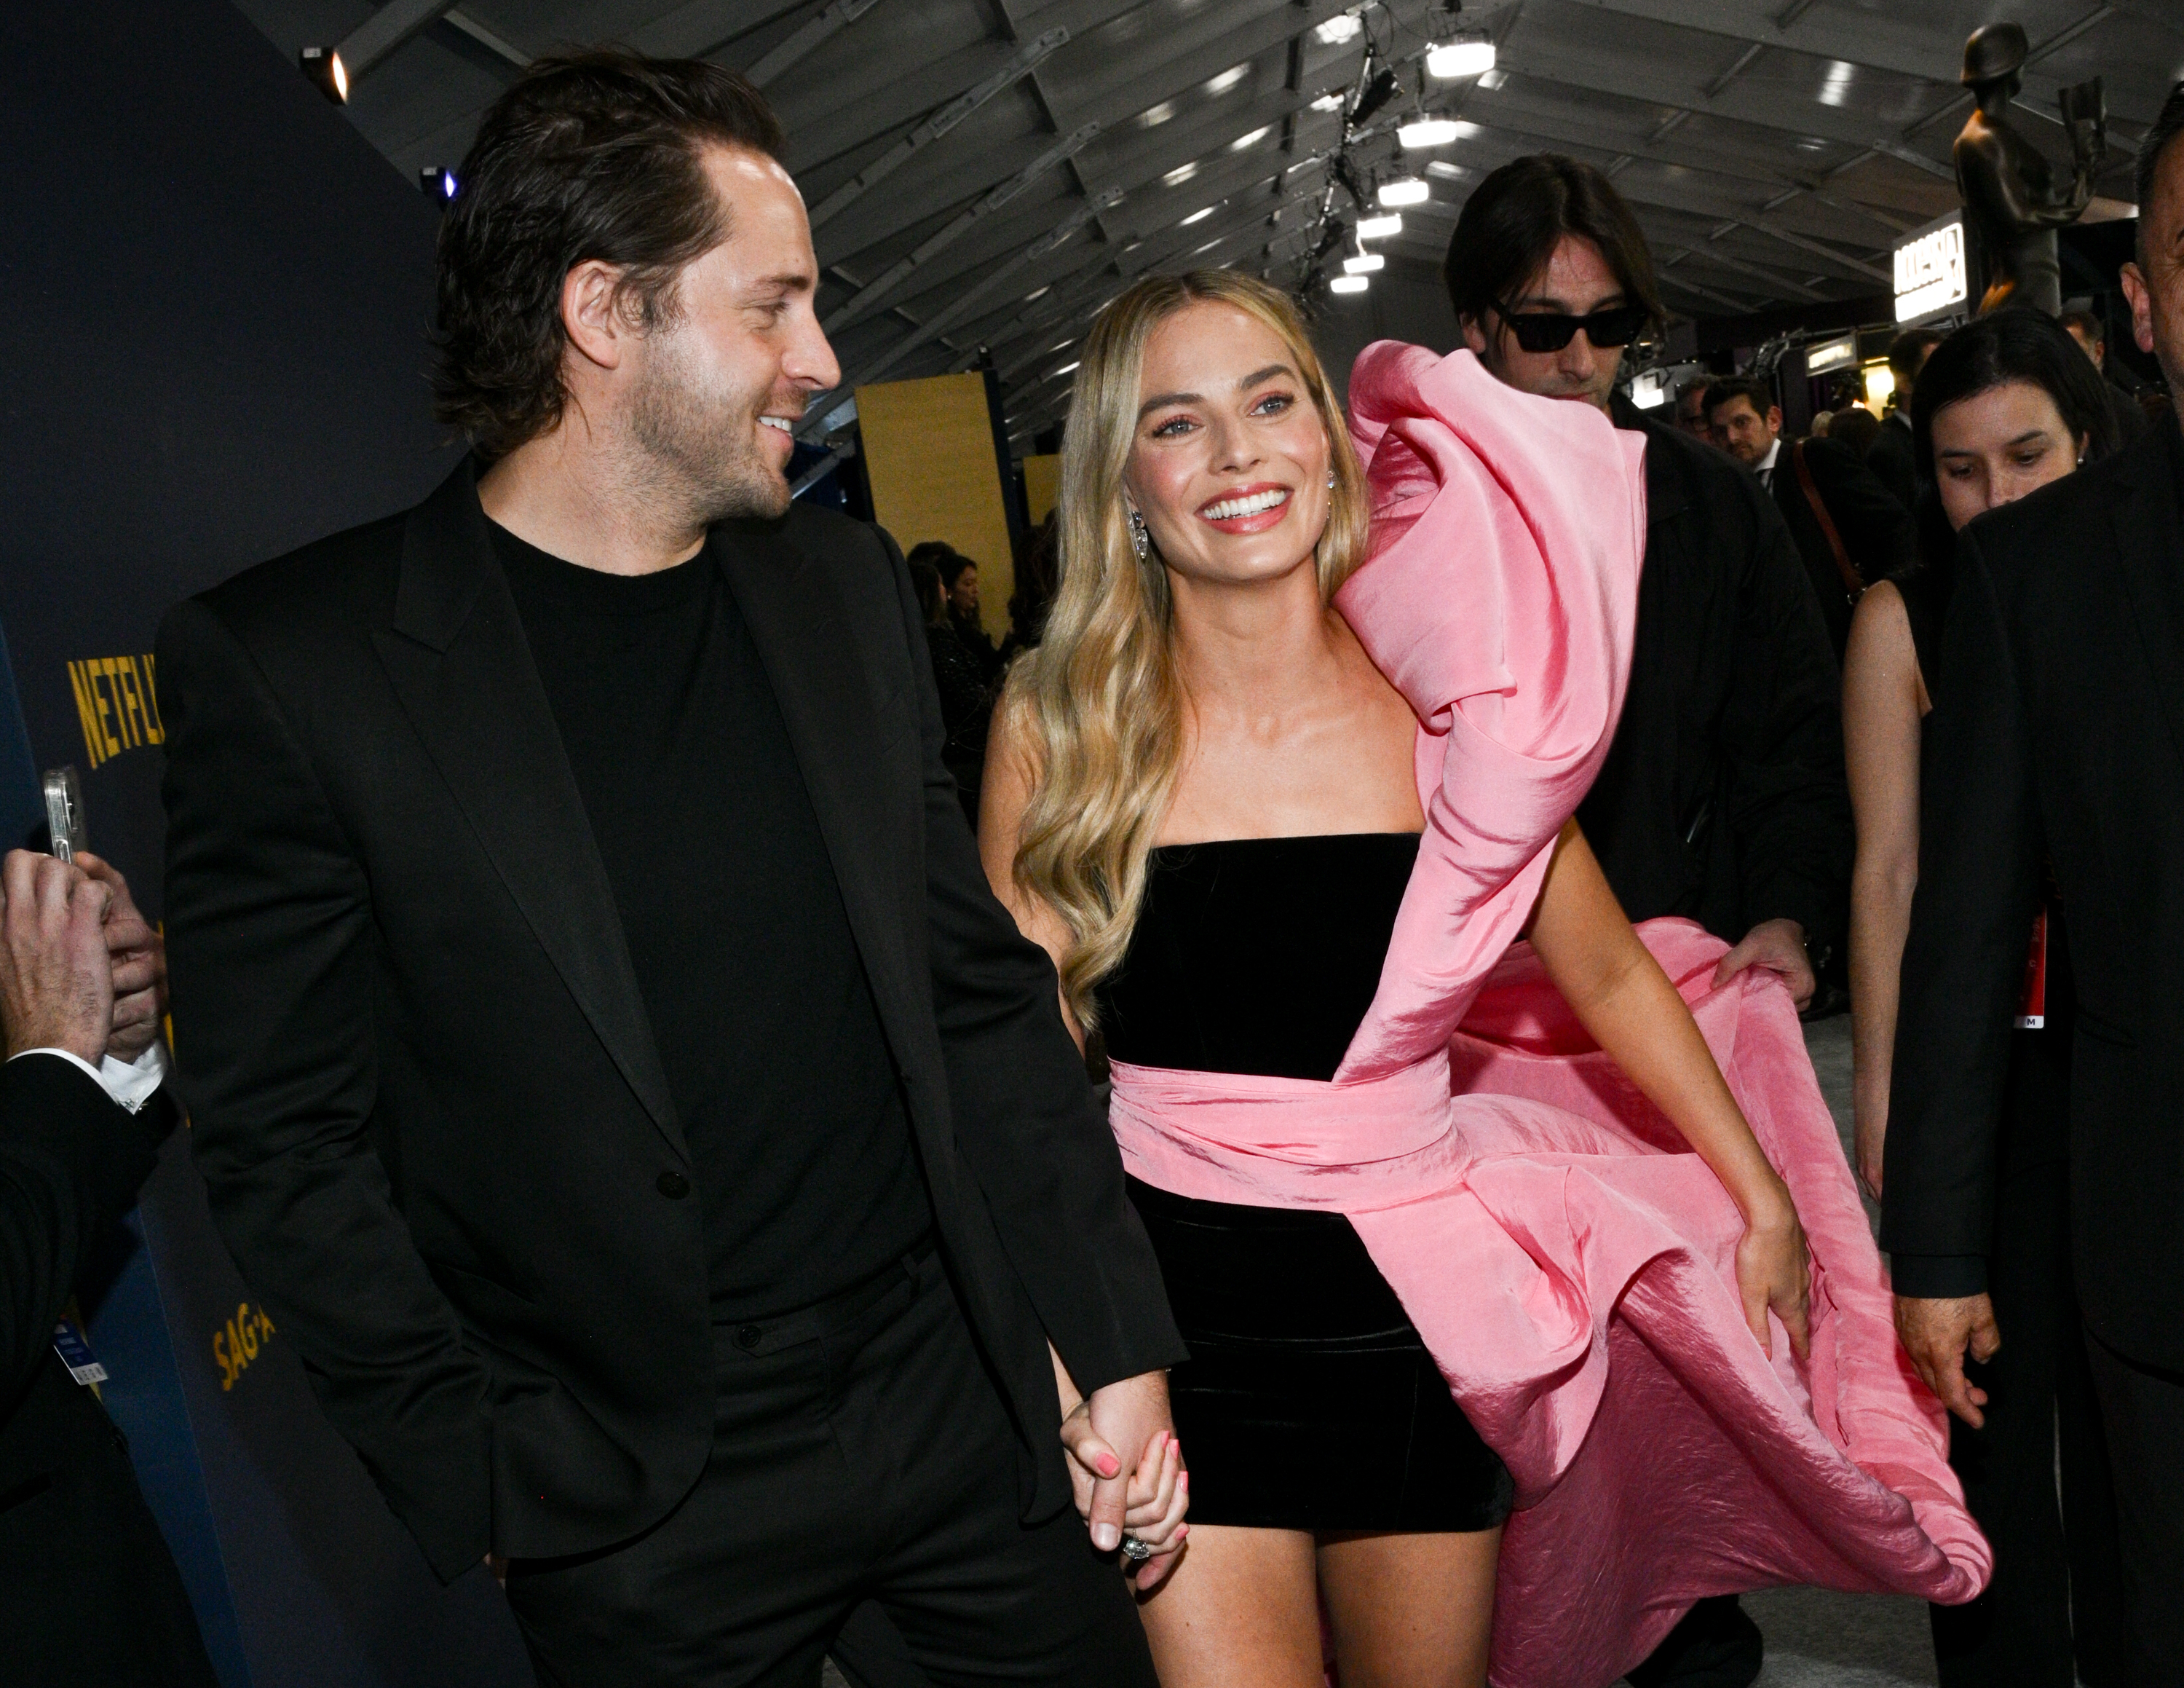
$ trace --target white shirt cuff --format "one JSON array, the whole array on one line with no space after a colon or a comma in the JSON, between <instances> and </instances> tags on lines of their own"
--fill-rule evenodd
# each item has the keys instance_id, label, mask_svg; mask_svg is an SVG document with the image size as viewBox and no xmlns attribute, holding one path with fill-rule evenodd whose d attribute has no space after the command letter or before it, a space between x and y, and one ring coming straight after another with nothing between
<instances>
[{"instance_id":1,"label":"white shirt cuff","mask_svg":"<svg viewBox=\"0 0 2184 1688\"><path fill-rule=\"evenodd\" d=\"M109 1055L97 1069L75 1053L58 1048L42 1048L19 1052L11 1060L37 1054L55 1055L65 1059L102 1084L112 1099L132 1115L138 1112L168 1076L170 1063L164 1041L157 1038L134 1063L125 1063Z\"/></svg>"}]
</instances>

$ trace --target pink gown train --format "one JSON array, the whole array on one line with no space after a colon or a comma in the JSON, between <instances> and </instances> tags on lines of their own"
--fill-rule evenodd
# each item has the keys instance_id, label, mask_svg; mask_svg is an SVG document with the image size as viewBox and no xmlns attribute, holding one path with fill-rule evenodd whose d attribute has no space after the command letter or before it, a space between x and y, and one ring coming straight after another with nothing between
<instances>
[{"instance_id":1,"label":"pink gown train","mask_svg":"<svg viewBox=\"0 0 2184 1688\"><path fill-rule=\"evenodd\" d=\"M1597 772L1624 701L1645 536L1641 442L1585 405L1515 393L1474 360L1381 342L1361 355L1351 382L1353 433L1373 490L1372 556L1337 596L1340 612L1421 718L1416 763L1427 824L1373 1003L1332 1082L1117 1066L1111 1115L1128 1171L1155 1187L1205 1200L1329 1209L1348 1216L1479 1433L1509 1465L1518 1494L1501 1556L1490 1677L1502 1688L1601 1688L1644 1657L1696 1597L1792 1582L1964 1601L1986 1585L1991 1558L1946 1462L1946 1416L1899 1352L1885 1276L1785 989L1759 972L1709 988L1722 944L1685 920L1648 921L1641 935L1682 992L1761 1143L1792 1190L1813 1253L1811 1362L1797 1361L1777 1322L1770 1360L1745 1324L1733 1266L1741 1222L1713 1173L1584 1035L1518 935L1536 899L1554 838Z\"/></svg>"}]
</instances>

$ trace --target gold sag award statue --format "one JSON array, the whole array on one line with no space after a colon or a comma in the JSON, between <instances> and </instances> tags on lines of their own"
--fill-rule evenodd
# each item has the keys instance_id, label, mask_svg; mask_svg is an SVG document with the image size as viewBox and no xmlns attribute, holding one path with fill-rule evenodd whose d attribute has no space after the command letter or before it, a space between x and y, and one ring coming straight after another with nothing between
<instances>
[{"instance_id":1,"label":"gold sag award statue","mask_svg":"<svg viewBox=\"0 0 2184 1688\"><path fill-rule=\"evenodd\" d=\"M2023 84L2020 73L2029 49L2025 31L2015 23L1997 23L1976 30L1967 40L1960 81L1974 93L1977 107L1954 142L1953 163L1967 223L1988 285L1979 308L1983 312L2008 305L2031 306L2053 316L2063 308L2056 229L2079 218L2092 198L2095 176L2106 149L2104 101L2100 78L2060 90L2059 106L2073 154L2074 175L2067 192L2058 194L2048 159L2009 125L2008 107Z\"/></svg>"}]
</instances>

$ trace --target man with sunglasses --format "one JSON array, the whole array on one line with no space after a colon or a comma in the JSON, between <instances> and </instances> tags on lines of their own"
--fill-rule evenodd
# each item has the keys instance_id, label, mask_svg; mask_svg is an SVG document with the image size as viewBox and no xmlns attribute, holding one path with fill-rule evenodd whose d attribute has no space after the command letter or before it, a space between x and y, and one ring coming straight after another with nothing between
<instances>
[{"instance_id":1,"label":"man with sunglasses","mask_svg":"<svg viewBox=\"0 0 2184 1688\"><path fill-rule=\"evenodd\" d=\"M1644 236L1607 178L1591 166L1556 154L1523 157L1486 176L1464 204L1443 271L1466 344L1499 379L1529 393L1596 405L1619 427L1644 433L1649 527L1628 697L1611 752L1577 817L1629 918L1691 917L1731 944L1716 980L1757 965L1780 974L1802 1010L1816 990L1812 955L1838 941L1845 919L1852 841L1841 757L1836 664L1800 555L1780 515L1751 476L1702 440L1641 413L1615 388L1625 349L1663 319ZM1762 1637L1730 1592L1702 1601L1630 1680L1640 1688L1747 1688L1761 1669Z\"/></svg>"}]
</instances>

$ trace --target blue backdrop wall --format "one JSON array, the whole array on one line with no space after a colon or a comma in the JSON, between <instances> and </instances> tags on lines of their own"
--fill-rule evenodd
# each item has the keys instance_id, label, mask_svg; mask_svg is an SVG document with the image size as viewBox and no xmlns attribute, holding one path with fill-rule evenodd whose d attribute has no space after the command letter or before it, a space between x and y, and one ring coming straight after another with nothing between
<instances>
[{"instance_id":1,"label":"blue backdrop wall","mask_svg":"<svg viewBox=\"0 0 2184 1688\"><path fill-rule=\"evenodd\" d=\"M116 860L155 920L159 908L161 719L151 652L159 618L170 603L265 556L415 501L454 461L454 450L431 419L425 377L435 211L225 0L0 7L0 294L9 305L0 335L0 618L13 668L0 680L0 843L25 842L39 828L34 769L73 762L83 774L92 847ZM527 1684L531 1674L498 1591L481 1571L443 1590L317 1410L294 1352L263 1319L213 1233L181 1132L98 1274L91 1333L114 1378L104 1393L181 1564L226 1688Z\"/></svg>"}]
</instances>

